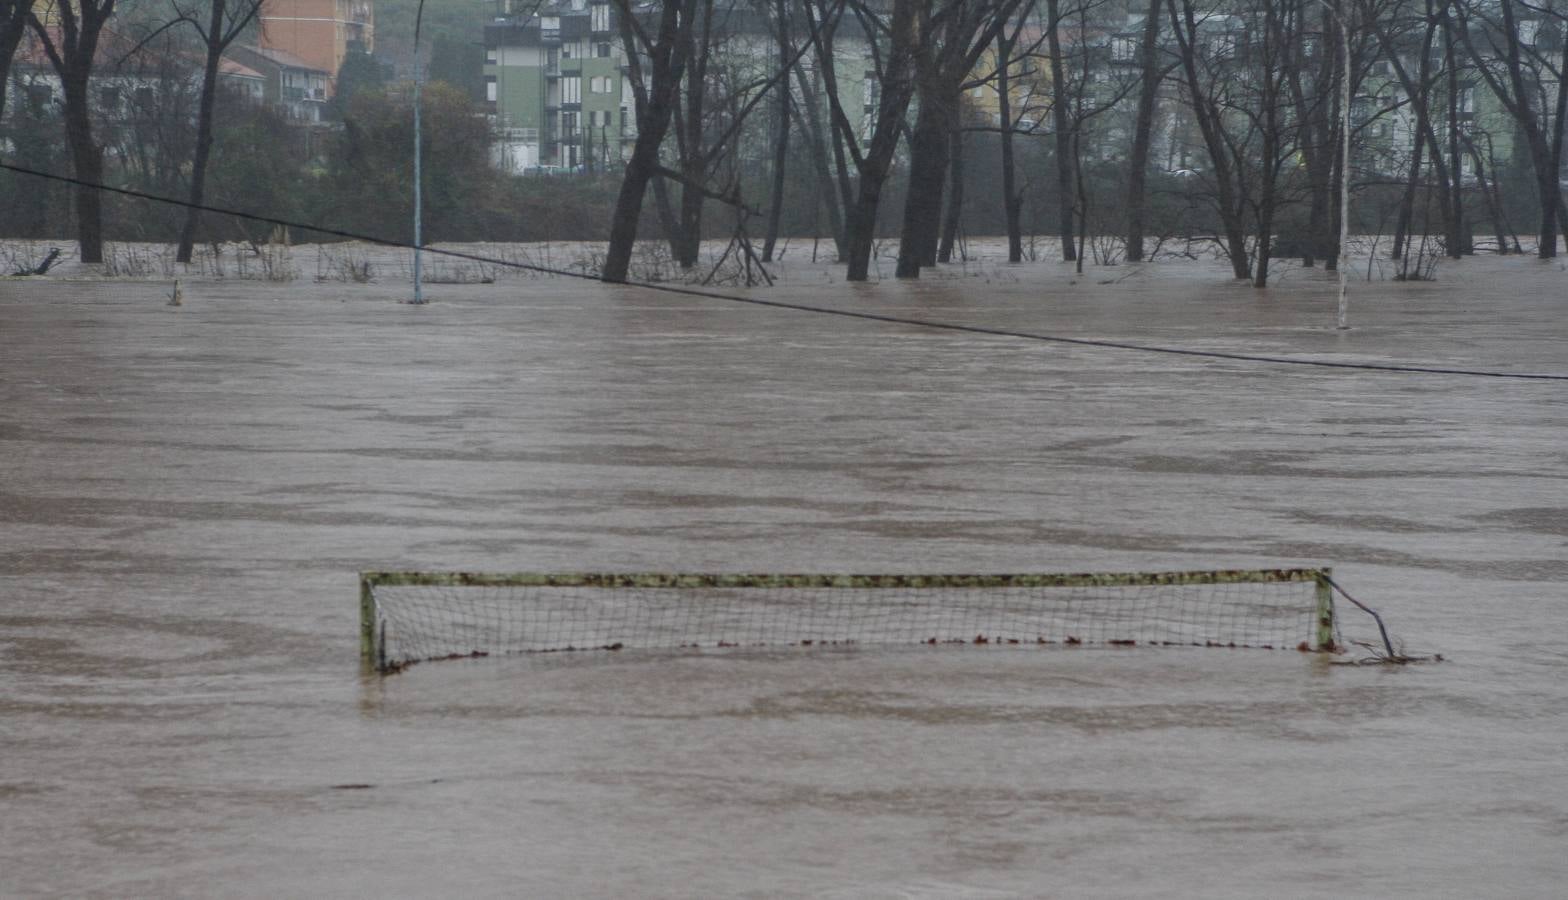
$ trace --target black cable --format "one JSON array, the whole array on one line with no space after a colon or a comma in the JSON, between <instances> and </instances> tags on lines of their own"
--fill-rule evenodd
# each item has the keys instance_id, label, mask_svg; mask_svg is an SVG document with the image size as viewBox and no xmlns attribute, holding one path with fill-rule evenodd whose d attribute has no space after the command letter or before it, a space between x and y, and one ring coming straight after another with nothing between
<instances>
[{"instance_id":1,"label":"black cable","mask_svg":"<svg viewBox=\"0 0 1568 900\"><path fill-rule=\"evenodd\" d=\"M1523 373L1436 366L1345 362L1177 348L1100 339L1079 338L944 322L935 322L883 314L845 310L719 293L661 284L626 281L624 285L659 292L884 323L1052 343L1219 360L1395 373L1429 374L1521 380L1568 382L1568 374L1546 373ZM482 263L604 283L600 277L587 273L501 259L459 251L422 247L403 241L376 237L305 223L169 198L127 188L114 187L0 162L0 169L120 195L290 228L386 246L413 250Z\"/></svg>"}]
</instances>

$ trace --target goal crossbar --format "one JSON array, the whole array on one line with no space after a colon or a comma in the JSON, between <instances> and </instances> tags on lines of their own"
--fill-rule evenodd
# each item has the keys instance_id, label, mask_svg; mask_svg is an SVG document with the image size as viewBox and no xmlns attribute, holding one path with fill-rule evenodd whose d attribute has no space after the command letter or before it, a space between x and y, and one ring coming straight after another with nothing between
<instances>
[{"instance_id":1,"label":"goal crossbar","mask_svg":"<svg viewBox=\"0 0 1568 900\"><path fill-rule=\"evenodd\" d=\"M1331 571L1326 567L1145 572L969 574L520 573L374 571L360 573L361 656L384 672L423 659L502 653L646 647L711 647L894 643L1080 643L1290 647L1323 651L1336 647Z\"/></svg>"}]
</instances>

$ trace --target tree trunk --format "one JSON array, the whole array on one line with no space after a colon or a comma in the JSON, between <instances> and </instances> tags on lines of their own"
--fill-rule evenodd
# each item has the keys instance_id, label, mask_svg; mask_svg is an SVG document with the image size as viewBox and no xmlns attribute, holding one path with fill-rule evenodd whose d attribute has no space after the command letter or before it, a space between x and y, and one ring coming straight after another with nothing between
<instances>
[{"instance_id":1,"label":"tree trunk","mask_svg":"<svg viewBox=\"0 0 1568 900\"><path fill-rule=\"evenodd\" d=\"M676 260L682 269L690 270L696 266L700 253L702 238L702 219L706 197L694 186L702 180L702 166L686 166L682 174L689 180L680 184L681 192L678 216L679 224L678 232L680 245Z\"/></svg>"},{"instance_id":2,"label":"tree trunk","mask_svg":"<svg viewBox=\"0 0 1568 900\"><path fill-rule=\"evenodd\" d=\"M1056 178L1058 202L1058 230L1061 241L1063 261L1076 261L1074 217L1074 178L1073 132L1069 110L1070 93L1064 69L1059 31L1061 18L1059 14L1059 0L1047 0L1048 40L1050 61L1053 121L1055 132Z\"/></svg>"},{"instance_id":3,"label":"tree trunk","mask_svg":"<svg viewBox=\"0 0 1568 900\"><path fill-rule=\"evenodd\" d=\"M220 41L227 0L212 0L206 54L198 113L196 143L192 161L192 173L187 212L177 248L176 262L187 264L191 261L194 243L201 216L200 206L204 203L205 179L213 141L214 117L218 72L224 46Z\"/></svg>"},{"instance_id":4,"label":"tree trunk","mask_svg":"<svg viewBox=\"0 0 1568 900\"><path fill-rule=\"evenodd\" d=\"M649 181L656 175L658 164L658 149L662 139L662 129L656 134L653 129L640 129L630 158L626 164L612 219L608 247L601 277L604 282L624 283L627 279L632 250L635 243L644 195Z\"/></svg>"},{"instance_id":5,"label":"tree trunk","mask_svg":"<svg viewBox=\"0 0 1568 900\"><path fill-rule=\"evenodd\" d=\"M908 105L913 95L913 55L919 40L914 3L909 0L894 0L889 28L889 48L881 80L881 96L877 111L877 118L867 150L857 161L859 184L852 203L846 204L847 281L867 281L882 188L891 168ZM854 127L844 110L837 94L836 81L828 84L826 93L834 116L836 133L844 140L845 133L854 134ZM841 165L841 187L847 192L848 180Z\"/></svg>"},{"instance_id":6,"label":"tree trunk","mask_svg":"<svg viewBox=\"0 0 1568 900\"><path fill-rule=\"evenodd\" d=\"M1147 171L1152 140L1152 131L1155 108L1160 79L1159 53L1160 12L1163 0L1150 0L1145 19L1141 45L1141 76L1140 91L1134 126L1134 139L1129 161L1127 197L1127 233L1125 257L1128 262L1141 262L1144 258Z\"/></svg>"},{"instance_id":7,"label":"tree trunk","mask_svg":"<svg viewBox=\"0 0 1568 900\"><path fill-rule=\"evenodd\" d=\"M675 48L683 28L689 32L695 4L689 0L679 3L670 1L661 9L658 39L640 49L647 52L651 72L648 85L635 81L638 132L617 197L601 279L607 282L622 283L626 281L647 185L659 168L659 149L669 128L686 57ZM631 23L631 0L617 0L623 46L635 49L638 45ZM640 79L640 64L633 58L633 75Z\"/></svg>"},{"instance_id":8,"label":"tree trunk","mask_svg":"<svg viewBox=\"0 0 1568 900\"><path fill-rule=\"evenodd\" d=\"M855 203L849 208L845 226L847 246L847 260L846 279L850 281L866 281L869 277L869 265L875 237L875 227L884 177L868 176L862 174Z\"/></svg>"},{"instance_id":9,"label":"tree trunk","mask_svg":"<svg viewBox=\"0 0 1568 900\"><path fill-rule=\"evenodd\" d=\"M950 131L949 171L948 176L948 198L936 261L941 264L950 262L961 223L964 197L964 178L963 129L955 126Z\"/></svg>"},{"instance_id":10,"label":"tree trunk","mask_svg":"<svg viewBox=\"0 0 1568 900\"><path fill-rule=\"evenodd\" d=\"M53 6L53 17L58 23L58 31L46 26L30 11L28 21L60 79L64 101L63 114L66 140L72 155L75 177L83 183L75 188L79 258L84 263L97 264L103 261L102 202L99 186L103 181L103 151L92 136L89 96L90 78L102 29L114 11L115 0L80 0L70 4L61 0Z\"/></svg>"},{"instance_id":11,"label":"tree trunk","mask_svg":"<svg viewBox=\"0 0 1568 900\"><path fill-rule=\"evenodd\" d=\"M1251 278L1251 268L1246 247L1246 228L1237 196L1238 190L1221 111L1206 92L1197 68L1197 17L1191 0L1173 0L1169 6L1175 36L1179 46L1183 71L1192 110L1202 136L1213 172L1216 206L1221 219L1225 251L1238 280Z\"/></svg>"},{"instance_id":12,"label":"tree trunk","mask_svg":"<svg viewBox=\"0 0 1568 900\"><path fill-rule=\"evenodd\" d=\"M1447 103L1448 123L1448 161L1452 186L1447 245L1447 256L1456 259L1471 251L1468 225L1464 222L1462 167L1462 156L1460 150L1458 59L1455 49L1454 25L1451 13L1445 9L1443 18L1444 48L1448 79Z\"/></svg>"},{"instance_id":13,"label":"tree trunk","mask_svg":"<svg viewBox=\"0 0 1568 900\"><path fill-rule=\"evenodd\" d=\"M672 104L675 109L673 121L679 137L680 170L684 180L680 183L679 226L679 247L675 261L684 269L690 270L697 265L702 238L702 220L706 198L698 186L705 183L707 163L703 145L706 114L706 81L708 37L706 31L711 25L711 4L705 0L698 4L710 14L702 17L704 33L699 37L697 30L690 23L680 31L685 57L689 62L685 69L684 107L678 101Z\"/></svg>"},{"instance_id":14,"label":"tree trunk","mask_svg":"<svg viewBox=\"0 0 1568 900\"><path fill-rule=\"evenodd\" d=\"M656 174L649 180L655 202L655 211L672 260L678 259L682 251L682 234L679 220L670 196L668 179L661 174Z\"/></svg>"},{"instance_id":15,"label":"tree trunk","mask_svg":"<svg viewBox=\"0 0 1568 900\"><path fill-rule=\"evenodd\" d=\"M1556 257L1558 237L1556 225L1559 210L1560 198L1558 180L1552 176L1552 170L1544 164L1537 167L1538 191L1540 198L1540 225L1538 237L1538 258L1546 259Z\"/></svg>"},{"instance_id":16,"label":"tree trunk","mask_svg":"<svg viewBox=\"0 0 1568 900\"><path fill-rule=\"evenodd\" d=\"M1418 135L1412 153L1411 165L1397 216L1391 258L1395 260L1403 259L1406 251L1405 244L1412 229L1415 197L1419 189L1425 143Z\"/></svg>"},{"instance_id":17,"label":"tree trunk","mask_svg":"<svg viewBox=\"0 0 1568 900\"><path fill-rule=\"evenodd\" d=\"M814 78L808 79L798 64L794 72L801 90L802 103L796 109L796 121L801 123L814 170L815 188L819 204L825 208L837 258L841 262L847 259L847 248L842 213L842 194L829 163L827 142L823 134L823 125L816 115L819 108L819 98Z\"/></svg>"},{"instance_id":18,"label":"tree trunk","mask_svg":"<svg viewBox=\"0 0 1568 900\"><path fill-rule=\"evenodd\" d=\"M1412 107L1415 117L1415 131L1418 147L1424 141L1429 162L1425 164L1437 176L1438 206L1445 234L1449 233L1452 207L1450 200L1451 192L1449 168L1444 162L1442 146L1432 125L1431 104L1428 86L1431 81L1431 51L1439 24L1439 17L1433 0L1425 0L1425 28L1416 76L1412 78L1403 63L1396 45L1384 28L1373 22L1374 33L1383 51L1383 57L1392 67ZM1407 254L1409 249L1400 247ZM1406 233L1413 229L1413 223Z\"/></svg>"},{"instance_id":19,"label":"tree trunk","mask_svg":"<svg viewBox=\"0 0 1568 900\"><path fill-rule=\"evenodd\" d=\"M791 92L789 79L785 76L774 88L778 91L777 106L777 139L773 164L771 198L765 238L761 258L762 262L772 262L779 233L786 182L786 171L790 130ZM788 0L776 0L776 15L778 20L779 64L783 68L790 65L792 57L788 29Z\"/></svg>"},{"instance_id":20,"label":"tree trunk","mask_svg":"<svg viewBox=\"0 0 1568 900\"><path fill-rule=\"evenodd\" d=\"M1499 255L1507 255L1509 251L1501 206L1493 190L1494 185L1488 183L1485 166L1478 147L1470 139L1466 143L1475 168L1478 189L1487 207L1492 222Z\"/></svg>"},{"instance_id":21,"label":"tree trunk","mask_svg":"<svg viewBox=\"0 0 1568 900\"><path fill-rule=\"evenodd\" d=\"M1008 258L1010 263L1022 262L1021 197L1016 187L1013 119L1011 107L1009 68L1010 58L1016 42L1017 31L1010 36L998 38L997 55L1000 65L998 72L998 101L999 107L1002 196L1008 243Z\"/></svg>"},{"instance_id":22,"label":"tree trunk","mask_svg":"<svg viewBox=\"0 0 1568 900\"><path fill-rule=\"evenodd\" d=\"M76 178L85 183L75 187L75 205L80 262L94 264L103 263L102 209L101 194L96 186L103 183L103 150L93 139L88 111L87 88L87 72L82 72L79 79L73 78L64 84L66 134Z\"/></svg>"},{"instance_id":23,"label":"tree trunk","mask_svg":"<svg viewBox=\"0 0 1568 900\"><path fill-rule=\"evenodd\" d=\"M954 125L952 111L957 99L944 85L932 84L928 78L919 93L920 103L910 141L910 157L908 183L896 271L897 278L918 278L920 267L935 265L941 219L943 190L949 163L950 131Z\"/></svg>"},{"instance_id":24,"label":"tree trunk","mask_svg":"<svg viewBox=\"0 0 1568 900\"><path fill-rule=\"evenodd\" d=\"M1267 287L1272 253L1272 231L1277 202L1278 178L1282 145L1284 141L1281 107L1283 99L1282 80L1286 77L1283 71L1293 68L1289 47L1295 36L1282 23L1271 3L1264 9L1264 32L1261 50L1263 57L1258 83L1259 87L1260 147L1258 198L1256 206L1257 230L1256 259L1253 275L1253 287L1261 289Z\"/></svg>"}]
</instances>

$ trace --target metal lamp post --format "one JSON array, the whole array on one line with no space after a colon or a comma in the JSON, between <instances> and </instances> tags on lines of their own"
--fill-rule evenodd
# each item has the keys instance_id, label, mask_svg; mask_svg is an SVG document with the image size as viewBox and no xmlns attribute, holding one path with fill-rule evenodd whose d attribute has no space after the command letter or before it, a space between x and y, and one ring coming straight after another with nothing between
<instances>
[{"instance_id":1,"label":"metal lamp post","mask_svg":"<svg viewBox=\"0 0 1568 900\"><path fill-rule=\"evenodd\" d=\"M421 157L421 116L420 112L421 80L416 54L416 68L414 84L414 109L413 114L414 128L413 169L414 227L413 238L414 247L413 268L413 304L421 304L425 302L422 295L422 228Z\"/></svg>"},{"instance_id":2,"label":"metal lamp post","mask_svg":"<svg viewBox=\"0 0 1568 900\"><path fill-rule=\"evenodd\" d=\"M413 158L413 204L414 208L413 235L414 252L413 259L413 296L411 302L417 306L425 303L422 292L422 158L421 98L422 70L418 56L419 38L423 4L421 0L416 16L413 47L414 80L413 97L413 117L414 135Z\"/></svg>"}]
</instances>

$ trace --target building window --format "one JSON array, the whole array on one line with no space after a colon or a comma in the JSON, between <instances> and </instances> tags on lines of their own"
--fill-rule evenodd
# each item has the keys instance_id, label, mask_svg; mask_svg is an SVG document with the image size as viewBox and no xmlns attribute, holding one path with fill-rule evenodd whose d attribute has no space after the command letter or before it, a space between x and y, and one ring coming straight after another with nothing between
<instances>
[{"instance_id":1,"label":"building window","mask_svg":"<svg viewBox=\"0 0 1568 900\"><path fill-rule=\"evenodd\" d=\"M486 76L486 100L492 102L497 101L497 80L496 76Z\"/></svg>"},{"instance_id":2,"label":"building window","mask_svg":"<svg viewBox=\"0 0 1568 900\"><path fill-rule=\"evenodd\" d=\"M496 64L498 60L498 53L496 48L486 48L486 64Z\"/></svg>"},{"instance_id":3,"label":"building window","mask_svg":"<svg viewBox=\"0 0 1568 900\"><path fill-rule=\"evenodd\" d=\"M590 8L591 26L592 32L608 32L610 28L610 8L608 3L596 3Z\"/></svg>"},{"instance_id":4,"label":"building window","mask_svg":"<svg viewBox=\"0 0 1568 900\"><path fill-rule=\"evenodd\" d=\"M576 104L581 102L581 90L582 82L580 77L564 77L561 81L561 99L564 104Z\"/></svg>"},{"instance_id":5,"label":"building window","mask_svg":"<svg viewBox=\"0 0 1568 900\"><path fill-rule=\"evenodd\" d=\"M612 46L610 42L599 42L595 44L595 56L599 58L610 58L612 51Z\"/></svg>"}]
</instances>

